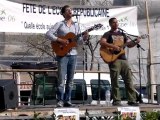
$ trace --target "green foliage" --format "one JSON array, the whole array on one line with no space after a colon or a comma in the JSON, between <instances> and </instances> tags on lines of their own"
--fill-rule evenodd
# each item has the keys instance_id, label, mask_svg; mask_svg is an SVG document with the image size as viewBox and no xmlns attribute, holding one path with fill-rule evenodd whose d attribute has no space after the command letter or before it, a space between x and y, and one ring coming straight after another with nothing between
<instances>
[{"instance_id":1,"label":"green foliage","mask_svg":"<svg viewBox=\"0 0 160 120\"><path fill-rule=\"evenodd\" d=\"M122 119L122 116L120 115L116 115L118 116L115 116L113 120L131 120L136 120L136 118L132 118L128 116L124 119L125 118Z\"/></svg>"},{"instance_id":2,"label":"green foliage","mask_svg":"<svg viewBox=\"0 0 160 120\"><path fill-rule=\"evenodd\" d=\"M34 112L33 120L55 120L56 116L53 112L52 116L51 114L51 118L47 118L44 116L45 117L40 116L41 114L42 113L38 113Z\"/></svg>"},{"instance_id":3,"label":"green foliage","mask_svg":"<svg viewBox=\"0 0 160 120\"><path fill-rule=\"evenodd\" d=\"M39 118L38 118L41 113L38 113L34 112L34 116L33 119L35 120L39 120Z\"/></svg>"},{"instance_id":4,"label":"green foliage","mask_svg":"<svg viewBox=\"0 0 160 120\"><path fill-rule=\"evenodd\" d=\"M39 113L34 112L33 120L49 120L45 117L39 116L41 115L40 111ZM53 118L52 120L54 120Z\"/></svg>"},{"instance_id":5,"label":"green foliage","mask_svg":"<svg viewBox=\"0 0 160 120\"><path fill-rule=\"evenodd\" d=\"M142 118L144 120L159 120L160 118L160 111L156 112L149 112L143 113Z\"/></svg>"},{"instance_id":6,"label":"green foliage","mask_svg":"<svg viewBox=\"0 0 160 120\"><path fill-rule=\"evenodd\" d=\"M141 112L141 120L160 120L160 111L156 112L152 111L154 112ZM125 118L122 119L122 115L119 114L121 113L117 113L117 115L115 115L115 116L112 120L136 120L136 118L134 118L128 117L124 119ZM45 117L42 117L44 118L40 117L40 114L42 113L38 113L34 112L34 116L33 119L36 120L49 120ZM56 116L53 112L53 114L51 116L50 120L55 120Z\"/></svg>"},{"instance_id":7,"label":"green foliage","mask_svg":"<svg viewBox=\"0 0 160 120\"><path fill-rule=\"evenodd\" d=\"M154 112L141 112L141 120L160 120L160 111L156 112L152 111ZM113 120L136 120L136 118L132 118L128 117L124 119L122 119L122 116L118 114L118 115L113 118Z\"/></svg>"}]
</instances>

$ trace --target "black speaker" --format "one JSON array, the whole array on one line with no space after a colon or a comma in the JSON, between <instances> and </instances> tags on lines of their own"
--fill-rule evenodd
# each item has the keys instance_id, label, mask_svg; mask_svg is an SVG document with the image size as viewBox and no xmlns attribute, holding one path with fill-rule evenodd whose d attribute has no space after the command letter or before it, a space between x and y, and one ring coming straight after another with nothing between
<instances>
[{"instance_id":1,"label":"black speaker","mask_svg":"<svg viewBox=\"0 0 160 120\"><path fill-rule=\"evenodd\" d=\"M0 109L2 110L16 108L18 105L18 93L16 81L11 79L2 79L4 80L0 80L0 98L1 96L0 101Z\"/></svg>"}]
</instances>

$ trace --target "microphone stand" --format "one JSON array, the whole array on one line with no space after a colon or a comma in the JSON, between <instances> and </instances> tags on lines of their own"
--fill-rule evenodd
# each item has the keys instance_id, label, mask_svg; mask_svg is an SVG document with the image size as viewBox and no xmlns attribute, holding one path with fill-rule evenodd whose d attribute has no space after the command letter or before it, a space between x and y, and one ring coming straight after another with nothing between
<instances>
[{"instance_id":1,"label":"microphone stand","mask_svg":"<svg viewBox=\"0 0 160 120\"><path fill-rule=\"evenodd\" d=\"M142 46L140 44L136 43L138 49L139 83L141 85L139 87L141 88L139 90L140 90L139 96L138 96L138 101L139 101L139 103L143 103L143 100L142 100L142 83L141 83L141 58L140 58L140 48L141 50L145 51L145 49L144 48L142 48ZM138 37L139 36L131 35L131 34L126 33L127 37L135 43L135 41L130 38L129 36ZM129 36L128 35L129 35Z\"/></svg>"},{"instance_id":2,"label":"microphone stand","mask_svg":"<svg viewBox=\"0 0 160 120\"><path fill-rule=\"evenodd\" d=\"M140 88L140 92L138 98L139 103L143 103L142 97L141 93L142 95L142 89L141 76L141 64L140 53L140 49L144 51L146 50L143 48L142 47L140 44L136 43L138 50L138 58L139 56L138 61L139 65L138 63L139 69L139 80ZM120 28L118 28L121 32L122 30L122 34L125 34L126 34L129 39L135 43L135 41L131 39L132 38L128 36L137 37L139 37L134 35L129 34L124 30ZM124 33L124 32L125 32L126 33Z\"/></svg>"},{"instance_id":3,"label":"microphone stand","mask_svg":"<svg viewBox=\"0 0 160 120\"><path fill-rule=\"evenodd\" d=\"M141 65L140 52L140 47L144 52L144 49L139 45L141 44L137 44L138 51L139 61L139 74L140 86L140 90L139 99L139 103L143 103L142 96L142 90L141 77Z\"/></svg>"},{"instance_id":4,"label":"microphone stand","mask_svg":"<svg viewBox=\"0 0 160 120\"><path fill-rule=\"evenodd\" d=\"M85 43L83 40L83 48L82 46L83 54L83 63L82 61L83 65L83 80L85 80L84 77L85 73L84 75L85 64L86 62L85 61L86 59L85 58L87 54L86 53L86 49L84 45ZM85 97L84 99L85 93L85 85L86 84L82 83L82 102L83 100L82 104L83 102L83 106L85 102L84 101ZM81 27L79 25L80 21L79 23L80 19L78 16L79 15L73 15L76 16L77 21L79 28ZM80 29L80 34L81 34L81 30ZM79 36L82 37L82 36L83 35ZM79 19L78 20L78 18L79 18Z\"/></svg>"}]
</instances>

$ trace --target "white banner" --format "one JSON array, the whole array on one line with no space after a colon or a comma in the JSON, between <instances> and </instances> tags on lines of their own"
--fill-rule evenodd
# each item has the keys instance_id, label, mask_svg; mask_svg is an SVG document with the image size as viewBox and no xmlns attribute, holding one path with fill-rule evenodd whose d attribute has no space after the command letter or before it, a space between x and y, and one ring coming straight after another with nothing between
<instances>
[{"instance_id":1,"label":"white banner","mask_svg":"<svg viewBox=\"0 0 160 120\"><path fill-rule=\"evenodd\" d=\"M61 6L52 6L35 4L23 3L24 4L18 3L16 3L5 0L0 0L0 23L1 27L0 28L0 32L10 32L31 33L46 33L47 30L53 25L57 22L62 20L64 19L62 15L60 15L60 12ZM137 7L132 7L118 8L112 9L92 7L85 7L79 8L81 7L74 7L73 9L73 13L81 16L74 16L73 19L79 23L81 28L82 32L95 24L102 23L103 27L97 30L90 32L90 35L102 35L102 34L110 29L108 22L108 20L112 17L116 17L119 21L119 27L123 29L130 34L137 35L138 35L137 18Z\"/></svg>"},{"instance_id":2,"label":"white banner","mask_svg":"<svg viewBox=\"0 0 160 120\"><path fill-rule=\"evenodd\" d=\"M139 107L118 107L118 111L120 111L121 115L121 120L131 119L136 120L140 120L140 112Z\"/></svg>"},{"instance_id":3,"label":"white banner","mask_svg":"<svg viewBox=\"0 0 160 120\"><path fill-rule=\"evenodd\" d=\"M56 108L54 109L54 113L56 116L56 120L79 120L79 116L80 118L79 113L79 109L77 108Z\"/></svg>"}]
</instances>

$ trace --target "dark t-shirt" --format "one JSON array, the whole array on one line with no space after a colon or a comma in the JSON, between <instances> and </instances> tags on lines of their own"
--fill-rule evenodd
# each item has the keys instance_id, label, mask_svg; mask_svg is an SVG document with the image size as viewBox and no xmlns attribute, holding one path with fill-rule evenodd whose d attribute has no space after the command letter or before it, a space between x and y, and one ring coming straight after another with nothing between
<instances>
[{"instance_id":1,"label":"dark t-shirt","mask_svg":"<svg viewBox=\"0 0 160 120\"><path fill-rule=\"evenodd\" d=\"M105 33L104 34L102 37L107 39L106 43L107 42L109 43L113 44L111 43L115 44L116 42L120 43L118 45L120 44L120 46L124 45L126 43L127 39L126 35L120 31L115 32L109 31ZM118 59L122 59L126 60L126 58L125 54L122 54L122 55L118 57Z\"/></svg>"}]
</instances>

